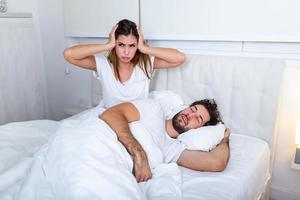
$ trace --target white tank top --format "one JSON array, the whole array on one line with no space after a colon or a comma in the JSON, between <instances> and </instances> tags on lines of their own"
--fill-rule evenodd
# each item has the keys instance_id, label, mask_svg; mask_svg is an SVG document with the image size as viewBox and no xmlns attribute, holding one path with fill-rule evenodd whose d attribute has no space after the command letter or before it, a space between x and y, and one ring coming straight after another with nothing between
<instances>
[{"instance_id":1,"label":"white tank top","mask_svg":"<svg viewBox=\"0 0 300 200\"><path fill-rule=\"evenodd\" d=\"M114 73L113 66L109 62L105 56L99 54L95 56L97 71L97 73L93 73L102 85L103 105L106 109L120 103L134 100L143 99L147 99L148 97L150 80L147 77L141 68L137 65L135 66L130 78L126 81L122 83L115 78Z\"/></svg>"}]
</instances>

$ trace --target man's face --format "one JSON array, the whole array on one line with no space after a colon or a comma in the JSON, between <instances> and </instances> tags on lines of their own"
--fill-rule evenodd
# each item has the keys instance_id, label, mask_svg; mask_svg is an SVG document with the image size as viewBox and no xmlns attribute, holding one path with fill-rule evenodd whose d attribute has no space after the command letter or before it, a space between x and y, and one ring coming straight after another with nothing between
<instances>
[{"instance_id":1,"label":"man's face","mask_svg":"<svg viewBox=\"0 0 300 200\"><path fill-rule=\"evenodd\" d=\"M208 112L206 108L202 105L194 105L196 106L189 107L183 110L178 113L172 118L172 122L175 129L180 134L187 131L191 129L195 129L201 127L205 124L210 120L210 117Z\"/></svg>"}]
</instances>

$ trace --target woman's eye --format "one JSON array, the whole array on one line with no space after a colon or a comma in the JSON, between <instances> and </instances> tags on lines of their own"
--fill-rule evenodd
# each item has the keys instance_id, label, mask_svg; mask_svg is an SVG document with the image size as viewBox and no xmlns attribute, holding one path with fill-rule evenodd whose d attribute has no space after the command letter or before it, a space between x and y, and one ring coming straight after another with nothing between
<instances>
[{"instance_id":1,"label":"woman's eye","mask_svg":"<svg viewBox=\"0 0 300 200\"><path fill-rule=\"evenodd\" d=\"M136 46L133 44L131 45L129 46L133 48Z\"/></svg>"},{"instance_id":2,"label":"woman's eye","mask_svg":"<svg viewBox=\"0 0 300 200\"><path fill-rule=\"evenodd\" d=\"M119 44L120 47L124 47L126 45L122 44Z\"/></svg>"}]
</instances>

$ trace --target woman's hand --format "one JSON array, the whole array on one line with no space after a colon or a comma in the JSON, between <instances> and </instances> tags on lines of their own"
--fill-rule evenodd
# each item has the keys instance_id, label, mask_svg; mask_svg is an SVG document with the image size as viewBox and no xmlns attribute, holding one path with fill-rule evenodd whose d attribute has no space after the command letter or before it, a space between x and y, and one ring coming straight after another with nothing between
<instances>
[{"instance_id":1,"label":"woman's hand","mask_svg":"<svg viewBox=\"0 0 300 200\"><path fill-rule=\"evenodd\" d=\"M115 46L116 45L115 32L118 26L117 24L115 25L114 25L109 35L109 40L107 44L109 48L108 50L112 50Z\"/></svg>"},{"instance_id":2,"label":"woman's hand","mask_svg":"<svg viewBox=\"0 0 300 200\"><path fill-rule=\"evenodd\" d=\"M139 35L138 48L140 52L145 53L146 48L147 48L149 47L145 44L144 39L144 37L142 32L137 25L137 30Z\"/></svg>"}]
</instances>

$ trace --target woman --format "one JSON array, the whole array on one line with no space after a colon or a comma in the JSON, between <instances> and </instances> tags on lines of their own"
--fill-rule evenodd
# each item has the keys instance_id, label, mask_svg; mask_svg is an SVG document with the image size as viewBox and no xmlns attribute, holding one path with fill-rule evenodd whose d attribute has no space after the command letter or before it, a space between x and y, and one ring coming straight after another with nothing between
<instances>
[{"instance_id":1,"label":"woman","mask_svg":"<svg viewBox=\"0 0 300 200\"><path fill-rule=\"evenodd\" d=\"M109 40L107 44L95 44L79 45L68 48L64 51L64 56L67 61L77 66L95 71L96 76L100 81L102 85L104 107L107 108L120 103L123 102L139 99L143 99L148 97L149 83L154 69L173 67L177 66L183 63L185 59L185 55L177 50L169 48L155 48L147 46L144 42L143 36L141 32L134 22L125 19L118 22L118 24L113 27L109 35ZM98 53L109 51L109 55L106 57Z\"/></svg>"}]
</instances>

